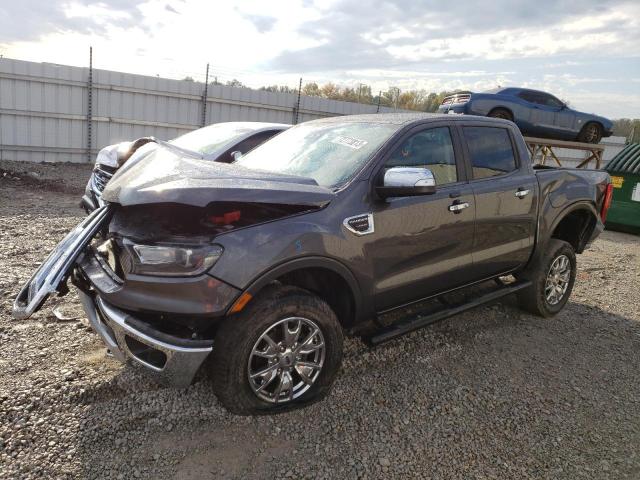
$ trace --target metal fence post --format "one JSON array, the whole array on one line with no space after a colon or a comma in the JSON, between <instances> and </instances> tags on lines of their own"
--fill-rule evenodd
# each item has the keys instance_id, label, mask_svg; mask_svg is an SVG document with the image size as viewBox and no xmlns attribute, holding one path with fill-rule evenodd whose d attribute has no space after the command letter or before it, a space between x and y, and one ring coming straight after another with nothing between
<instances>
[{"instance_id":1,"label":"metal fence post","mask_svg":"<svg viewBox=\"0 0 640 480\"><path fill-rule=\"evenodd\" d=\"M302 80L302 76L299 81L299 87L298 91L296 107L295 106L294 120L293 124L297 124L299 119L299 113L301 96Z\"/></svg>"},{"instance_id":2,"label":"metal fence post","mask_svg":"<svg viewBox=\"0 0 640 480\"><path fill-rule=\"evenodd\" d=\"M0 114L0 161L4 160L3 159L3 148L2 121L2 114ZM2 86L2 82L0 82L0 98L2 98L1 91ZM0 62L3 58L3 56L1 53L0 56Z\"/></svg>"},{"instance_id":3,"label":"metal fence post","mask_svg":"<svg viewBox=\"0 0 640 480\"><path fill-rule=\"evenodd\" d=\"M92 77L92 46L90 46L89 55L89 69L87 87L88 91L87 104L87 134L86 155L87 163L92 161L91 151L92 139L92 84L93 86Z\"/></svg>"},{"instance_id":4,"label":"metal fence post","mask_svg":"<svg viewBox=\"0 0 640 480\"><path fill-rule=\"evenodd\" d=\"M202 110L201 127L204 127L206 122L207 103L208 91L208 83L209 67L209 63L207 63L204 90L203 97Z\"/></svg>"}]
</instances>

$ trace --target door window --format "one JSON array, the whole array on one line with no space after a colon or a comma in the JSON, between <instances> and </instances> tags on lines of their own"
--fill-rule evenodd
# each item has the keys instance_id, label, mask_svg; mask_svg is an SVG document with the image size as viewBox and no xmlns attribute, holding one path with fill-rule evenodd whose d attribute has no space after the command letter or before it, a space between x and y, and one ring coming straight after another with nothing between
<instances>
[{"instance_id":1,"label":"door window","mask_svg":"<svg viewBox=\"0 0 640 480\"><path fill-rule=\"evenodd\" d=\"M536 92L526 91L522 91L518 93L518 97L522 98L528 102L538 104L543 104L540 97Z\"/></svg>"},{"instance_id":2,"label":"door window","mask_svg":"<svg viewBox=\"0 0 640 480\"><path fill-rule=\"evenodd\" d=\"M561 108L563 105L563 103L552 95L545 94L543 95L544 105L555 108Z\"/></svg>"},{"instance_id":3,"label":"door window","mask_svg":"<svg viewBox=\"0 0 640 480\"><path fill-rule=\"evenodd\" d=\"M531 103L556 108L561 108L564 104L554 96L540 92L526 91L521 91L517 96Z\"/></svg>"},{"instance_id":4,"label":"door window","mask_svg":"<svg viewBox=\"0 0 640 480\"><path fill-rule=\"evenodd\" d=\"M489 127L463 127L464 136L468 147L471 160L474 179L484 178L501 175L514 171L517 167L513 150L509 134L507 130L503 128Z\"/></svg>"},{"instance_id":5,"label":"door window","mask_svg":"<svg viewBox=\"0 0 640 480\"><path fill-rule=\"evenodd\" d=\"M421 131L409 137L395 150L387 161L385 167L388 168L401 166L406 167L425 167L431 170L435 178L437 186L458 182L454 150L450 132L448 127L440 127Z\"/></svg>"}]
</instances>

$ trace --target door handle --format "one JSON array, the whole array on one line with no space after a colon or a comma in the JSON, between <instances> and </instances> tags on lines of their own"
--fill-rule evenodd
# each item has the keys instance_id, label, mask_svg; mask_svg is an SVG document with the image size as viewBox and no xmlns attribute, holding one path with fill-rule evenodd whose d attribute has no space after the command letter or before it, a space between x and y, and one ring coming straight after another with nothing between
<instances>
[{"instance_id":1,"label":"door handle","mask_svg":"<svg viewBox=\"0 0 640 480\"><path fill-rule=\"evenodd\" d=\"M469 208L470 204L468 202L464 202L456 201L448 207L449 211L453 212L454 214L458 214L462 212L463 209Z\"/></svg>"},{"instance_id":2,"label":"door handle","mask_svg":"<svg viewBox=\"0 0 640 480\"><path fill-rule=\"evenodd\" d=\"M520 188L515 192L515 196L522 199L530 193L530 190L522 188Z\"/></svg>"}]
</instances>

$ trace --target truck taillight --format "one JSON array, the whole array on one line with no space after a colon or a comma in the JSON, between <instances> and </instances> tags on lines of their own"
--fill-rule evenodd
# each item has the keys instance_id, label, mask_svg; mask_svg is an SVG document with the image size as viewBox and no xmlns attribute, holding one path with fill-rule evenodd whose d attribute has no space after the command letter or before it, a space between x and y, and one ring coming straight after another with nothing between
<instances>
[{"instance_id":1,"label":"truck taillight","mask_svg":"<svg viewBox=\"0 0 640 480\"><path fill-rule=\"evenodd\" d=\"M606 188L600 214L603 224L606 220L607 213L610 207L612 202L613 190L613 186L610 182L606 187Z\"/></svg>"}]
</instances>

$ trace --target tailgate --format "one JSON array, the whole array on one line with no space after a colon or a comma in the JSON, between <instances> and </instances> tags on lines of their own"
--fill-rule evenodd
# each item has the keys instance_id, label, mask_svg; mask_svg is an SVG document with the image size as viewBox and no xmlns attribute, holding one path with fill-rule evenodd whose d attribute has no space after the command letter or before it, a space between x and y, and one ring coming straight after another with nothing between
<instances>
[{"instance_id":1,"label":"tailgate","mask_svg":"<svg viewBox=\"0 0 640 480\"><path fill-rule=\"evenodd\" d=\"M65 237L52 251L47 258L23 287L13 303L13 316L17 319L23 319L27 318L40 309L42 305L49 295L55 291L60 291L60 287L64 282L74 265L75 260L85 247L92 239L102 225L109 213L109 209L105 206L94 211L70 232Z\"/></svg>"}]
</instances>

